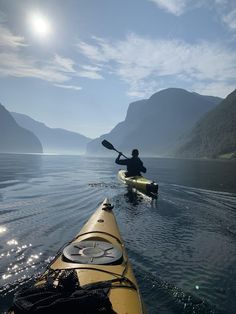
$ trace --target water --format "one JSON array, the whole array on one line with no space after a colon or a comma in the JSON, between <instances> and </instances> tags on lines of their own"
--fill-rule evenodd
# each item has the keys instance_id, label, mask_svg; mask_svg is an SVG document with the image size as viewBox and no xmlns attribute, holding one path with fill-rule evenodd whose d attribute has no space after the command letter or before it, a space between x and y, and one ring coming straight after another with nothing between
<instances>
[{"instance_id":1,"label":"water","mask_svg":"<svg viewBox=\"0 0 236 314\"><path fill-rule=\"evenodd\" d=\"M144 163L148 170L147 176L159 183L159 200L152 202L148 198L138 194L130 193L123 184L119 183L116 176L118 168L110 158L101 159L69 156L7 155L1 154L0 160L0 313L4 313L11 303L15 291L22 285L41 272L63 244L75 236L85 222L105 197L109 197L115 207L114 211L149 314L164 313L236 313L236 163L228 161L199 161L164 159L145 159Z\"/></svg>"}]
</instances>

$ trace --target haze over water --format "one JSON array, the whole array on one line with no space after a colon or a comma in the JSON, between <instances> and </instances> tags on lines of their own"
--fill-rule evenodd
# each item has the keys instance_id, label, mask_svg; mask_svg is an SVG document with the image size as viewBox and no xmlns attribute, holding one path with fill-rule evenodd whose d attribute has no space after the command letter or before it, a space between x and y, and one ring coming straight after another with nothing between
<instances>
[{"instance_id":1,"label":"haze over water","mask_svg":"<svg viewBox=\"0 0 236 314\"><path fill-rule=\"evenodd\" d=\"M207 161L167 159L144 159L144 164L148 167L147 177L159 183L159 199L155 202L138 194L128 192L125 186L117 180L117 167L112 158L89 158L72 156L10 155L0 154L0 313L4 313L11 304L14 292L31 278L41 272L62 246L74 237L103 199L107 196L115 206L114 212L145 302L149 313L234 313L236 309L235 295L236 291L236 184L235 180L236 163L228 161Z\"/></svg>"}]
</instances>

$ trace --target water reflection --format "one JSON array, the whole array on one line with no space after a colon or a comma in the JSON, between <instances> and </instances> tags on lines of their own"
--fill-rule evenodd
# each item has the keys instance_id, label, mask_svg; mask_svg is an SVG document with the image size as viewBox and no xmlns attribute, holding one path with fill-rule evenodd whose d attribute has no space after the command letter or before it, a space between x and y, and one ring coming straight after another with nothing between
<instances>
[{"instance_id":1,"label":"water reflection","mask_svg":"<svg viewBox=\"0 0 236 314\"><path fill-rule=\"evenodd\" d=\"M136 191L130 187L126 187L126 193L124 195L125 201L126 201L134 206L138 206L142 201L143 198L141 194L140 194Z\"/></svg>"},{"instance_id":2,"label":"water reflection","mask_svg":"<svg viewBox=\"0 0 236 314\"><path fill-rule=\"evenodd\" d=\"M131 205L135 207L134 208L139 206L146 205L150 205L152 209L153 208L158 208L158 198L154 199L142 193L131 187L127 186L126 187L126 192L123 197L124 197L125 202L126 202Z\"/></svg>"}]
</instances>

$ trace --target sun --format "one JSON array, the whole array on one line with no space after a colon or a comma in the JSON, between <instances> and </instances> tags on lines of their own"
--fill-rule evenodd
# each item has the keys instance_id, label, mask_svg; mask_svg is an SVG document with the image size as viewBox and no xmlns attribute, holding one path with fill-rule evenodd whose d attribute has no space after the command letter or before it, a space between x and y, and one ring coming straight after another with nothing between
<instances>
[{"instance_id":1,"label":"sun","mask_svg":"<svg viewBox=\"0 0 236 314\"><path fill-rule=\"evenodd\" d=\"M29 17L29 20L32 33L39 37L44 38L50 35L52 31L50 22L49 21L46 16L44 16L40 13L31 13Z\"/></svg>"}]
</instances>

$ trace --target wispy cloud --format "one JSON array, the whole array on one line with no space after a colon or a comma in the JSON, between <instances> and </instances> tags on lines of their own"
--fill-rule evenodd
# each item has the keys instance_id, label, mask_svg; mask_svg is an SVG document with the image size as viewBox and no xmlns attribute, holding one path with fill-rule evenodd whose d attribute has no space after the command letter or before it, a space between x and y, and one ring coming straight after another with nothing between
<instances>
[{"instance_id":1,"label":"wispy cloud","mask_svg":"<svg viewBox=\"0 0 236 314\"><path fill-rule=\"evenodd\" d=\"M77 46L81 52L85 55L90 59L92 59L96 61L106 61L106 59L101 53L101 52L100 48L94 45L87 44L86 42L82 41L80 41ZM97 41L98 43L98 40Z\"/></svg>"},{"instance_id":2,"label":"wispy cloud","mask_svg":"<svg viewBox=\"0 0 236 314\"><path fill-rule=\"evenodd\" d=\"M180 85L184 82L192 83L201 81L218 82L226 82L230 80L235 80L236 74L236 56L234 52L216 43L206 42L202 41L194 44L190 44L180 40L167 40L151 39L131 34L123 40L113 41L93 38L93 44L83 42L78 44L81 53L89 59L92 65L103 64L103 71L108 70L117 76L122 80L129 84L129 95L136 95L144 96L151 92L151 89L163 88L163 82L168 82L170 84L177 81ZM215 94L219 91L215 90Z\"/></svg>"},{"instance_id":3,"label":"wispy cloud","mask_svg":"<svg viewBox=\"0 0 236 314\"><path fill-rule=\"evenodd\" d=\"M76 73L74 72L76 72L74 68L75 64L75 62L71 59L63 57L57 54L56 54L53 62L56 67L57 68L64 72Z\"/></svg>"},{"instance_id":4,"label":"wispy cloud","mask_svg":"<svg viewBox=\"0 0 236 314\"><path fill-rule=\"evenodd\" d=\"M235 31L236 29L236 9L227 14L223 16L223 21L231 30Z\"/></svg>"},{"instance_id":5,"label":"wispy cloud","mask_svg":"<svg viewBox=\"0 0 236 314\"><path fill-rule=\"evenodd\" d=\"M198 82L193 85L193 89L197 91L201 94L205 95L218 95L224 97L230 93L236 88L236 84L231 83L219 82L214 82L206 84L205 82ZM217 90L217 94L216 93Z\"/></svg>"},{"instance_id":6,"label":"wispy cloud","mask_svg":"<svg viewBox=\"0 0 236 314\"><path fill-rule=\"evenodd\" d=\"M75 68L75 63L72 59L63 57L58 54L51 56L47 59L37 59L27 54L28 45L23 37L14 35L8 28L3 25L0 25L0 47L2 48L0 54L0 76L26 77L40 79L52 83L63 83L69 81L77 76L78 76L77 72ZM70 87L59 86L65 88L82 89L77 86L71 85L67 85Z\"/></svg>"},{"instance_id":7,"label":"wispy cloud","mask_svg":"<svg viewBox=\"0 0 236 314\"><path fill-rule=\"evenodd\" d=\"M202 0L147 0L147 1L155 3L158 8L166 11L167 12L176 16L180 16L188 11L193 10L197 8L204 8L212 11L212 14L216 15L222 23L223 23L232 31L236 31L236 15L235 0L210 0L206 1Z\"/></svg>"},{"instance_id":8,"label":"wispy cloud","mask_svg":"<svg viewBox=\"0 0 236 314\"><path fill-rule=\"evenodd\" d=\"M56 83L58 87L79 90L82 88L75 85L69 85L57 84L66 82L77 77L83 77L94 80L103 79L103 76L100 74L101 68L97 66L84 65L80 66L76 65L75 61L70 58L67 58L57 54L46 59L40 60L27 55L27 48L28 46L23 37L14 35L8 28L0 24L0 47L2 47L2 52L0 52L0 76L29 77L44 80L52 83Z\"/></svg>"},{"instance_id":9,"label":"wispy cloud","mask_svg":"<svg viewBox=\"0 0 236 314\"><path fill-rule=\"evenodd\" d=\"M158 7L167 11L170 13L175 14L173 15L179 16L184 13L184 12L187 7L188 2L191 2L188 0L148 0L155 3Z\"/></svg>"},{"instance_id":10,"label":"wispy cloud","mask_svg":"<svg viewBox=\"0 0 236 314\"><path fill-rule=\"evenodd\" d=\"M78 91L82 89L82 87L73 85L67 85L59 84L55 84L53 85L60 88L69 89L70 89Z\"/></svg>"},{"instance_id":11,"label":"wispy cloud","mask_svg":"<svg viewBox=\"0 0 236 314\"><path fill-rule=\"evenodd\" d=\"M80 78L81 77L92 79L103 79L103 76L96 72L88 71L78 71L77 74Z\"/></svg>"},{"instance_id":12,"label":"wispy cloud","mask_svg":"<svg viewBox=\"0 0 236 314\"><path fill-rule=\"evenodd\" d=\"M27 46L27 45L25 42L24 37L14 35L10 30L5 27L1 25L0 26L0 46L2 47L17 48Z\"/></svg>"},{"instance_id":13,"label":"wispy cloud","mask_svg":"<svg viewBox=\"0 0 236 314\"><path fill-rule=\"evenodd\" d=\"M78 70L77 73L78 76L87 78L92 79L103 79L103 76L99 73L101 70L101 68L97 66L83 65L81 67L82 70Z\"/></svg>"},{"instance_id":14,"label":"wispy cloud","mask_svg":"<svg viewBox=\"0 0 236 314\"><path fill-rule=\"evenodd\" d=\"M47 63L42 64L42 62L29 57L18 55L12 52L5 52L0 54L0 76L28 77L32 78L36 78L50 82L54 82L59 83L67 81L71 79L71 76L59 66L55 60L47 61Z\"/></svg>"}]
</instances>

